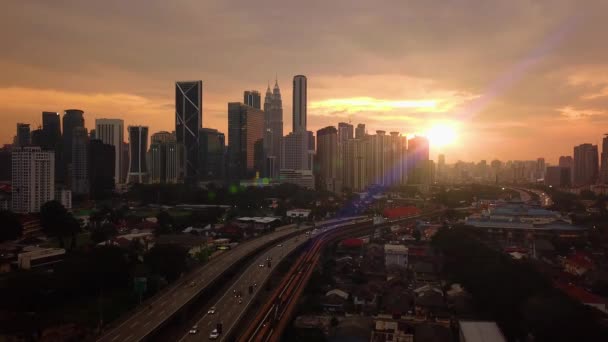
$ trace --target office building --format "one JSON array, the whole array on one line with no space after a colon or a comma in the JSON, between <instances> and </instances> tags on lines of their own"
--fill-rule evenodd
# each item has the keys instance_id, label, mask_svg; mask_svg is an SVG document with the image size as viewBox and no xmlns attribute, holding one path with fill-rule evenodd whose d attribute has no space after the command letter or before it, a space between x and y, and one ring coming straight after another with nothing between
<instances>
[{"instance_id":1,"label":"office building","mask_svg":"<svg viewBox=\"0 0 608 342\"><path fill-rule=\"evenodd\" d=\"M44 144L43 149L51 149L58 150L58 146L61 140L61 130L60 117L59 113L55 112L48 112L44 111L46 112L42 112L42 127L44 138ZM58 159L56 155L56 162Z\"/></svg>"},{"instance_id":2,"label":"office building","mask_svg":"<svg viewBox=\"0 0 608 342\"><path fill-rule=\"evenodd\" d=\"M346 142L350 139L354 139L354 129L353 125L343 122L338 123L337 138L337 143L338 145L336 153L337 153L337 168L338 178L343 181L345 180L349 171L345 167Z\"/></svg>"},{"instance_id":3,"label":"office building","mask_svg":"<svg viewBox=\"0 0 608 342\"><path fill-rule=\"evenodd\" d=\"M546 172L544 180L544 184L548 186L557 188L570 186L570 181L571 177L570 172L571 169L569 168L557 166L549 166L546 168Z\"/></svg>"},{"instance_id":4,"label":"office building","mask_svg":"<svg viewBox=\"0 0 608 342\"><path fill-rule=\"evenodd\" d=\"M308 132L304 131L292 132L283 137L281 145L282 150L281 157L281 169L308 170L312 170L310 158L311 160L309 142L310 136Z\"/></svg>"},{"instance_id":5,"label":"office building","mask_svg":"<svg viewBox=\"0 0 608 342\"><path fill-rule=\"evenodd\" d=\"M160 142L160 143L171 142L176 142L176 136L174 132L163 131L159 131L159 132L152 134L150 139L151 143Z\"/></svg>"},{"instance_id":6,"label":"office building","mask_svg":"<svg viewBox=\"0 0 608 342\"><path fill-rule=\"evenodd\" d=\"M38 147L25 147L23 148L15 148L12 152L12 177L11 204L13 212L22 213L39 212L42 205L47 202L53 200L55 195L54 170L54 152L50 151L45 151Z\"/></svg>"},{"instance_id":7,"label":"office building","mask_svg":"<svg viewBox=\"0 0 608 342\"><path fill-rule=\"evenodd\" d=\"M295 75L293 81L293 107L293 121L292 119L293 125L292 132L305 132L307 129L307 80L306 76L300 75Z\"/></svg>"},{"instance_id":8,"label":"office building","mask_svg":"<svg viewBox=\"0 0 608 342\"><path fill-rule=\"evenodd\" d=\"M366 128L365 124L358 124L355 130L355 138L358 139L362 139L365 137L366 133Z\"/></svg>"},{"instance_id":9,"label":"office building","mask_svg":"<svg viewBox=\"0 0 608 342\"><path fill-rule=\"evenodd\" d=\"M261 109L261 96L259 91L255 90L246 90L248 91L244 91L244 98L243 102L244 104L257 109Z\"/></svg>"},{"instance_id":10,"label":"office building","mask_svg":"<svg viewBox=\"0 0 608 342\"><path fill-rule=\"evenodd\" d=\"M225 164L225 152L226 148L225 143L225 135L217 130L208 128L203 128L199 130L199 138L201 146L199 148L201 154L200 158L201 162L201 178L205 180L219 180L224 178L225 172L224 168Z\"/></svg>"},{"instance_id":11,"label":"office building","mask_svg":"<svg viewBox=\"0 0 608 342\"><path fill-rule=\"evenodd\" d=\"M198 133L200 128L202 128L202 81L185 81L183 82L176 82L175 108L176 114L176 137L177 143L183 146L183 156L179 157L183 164L183 172L186 183L193 183L198 180L199 164L198 157L199 159L199 140Z\"/></svg>"},{"instance_id":12,"label":"office building","mask_svg":"<svg viewBox=\"0 0 608 342\"><path fill-rule=\"evenodd\" d=\"M30 125L29 124L21 123L17 123L16 140L16 146L21 147L26 147L30 145L31 143L30 129Z\"/></svg>"},{"instance_id":13,"label":"office building","mask_svg":"<svg viewBox=\"0 0 608 342\"><path fill-rule=\"evenodd\" d=\"M70 170L71 179L70 184L70 189L74 195L84 195L89 193L90 189L88 173L89 169L88 165L89 161L88 149L89 139L87 129L83 127L75 127L72 131L72 160Z\"/></svg>"},{"instance_id":14,"label":"office building","mask_svg":"<svg viewBox=\"0 0 608 342\"><path fill-rule=\"evenodd\" d=\"M307 189L315 189L314 182L314 176L312 170L302 170L284 169L280 169L279 180L282 183L287 183L294 184Z\"/></svg>"},{"instance_id":15,"label":"office building","mask_svg":"<svg viewBox=\"0 0 608 342\"><path fill-rule=\"evenodd\" d=\"M167 183L174 184L179 182L182 180L181 173L181 168L182 164L179 159L180 155L184 155L180 151L181 146L174 141L166 141L154 140L150 146L149 156L150 168L149 179L150 183Z\"/></svg>"},{"instance_id":16,"label":"office building","mask_svg":"<svg viewBox=\"0 0 608 342\"><path fill-rule=\"evenodd\" d=\"M125 161L121 152L123 148L124 138L124 121L121 119L95 119L96 135L96 139L101 140L104 144L108 144L114 146L115 152L115 160L113 164L115 168L114 173L113 171L115 184L121 184L125 182L126 178L126 174L123 173L123 164Z\"/></svg>"},{"instance_id":17,"label":"office building","mask_svg":"<svg viewBox=\"0 0 608 342\"><path fill-rule=\"evenodd\" d=\"M603 139L602 142L601 163L600 176L600 183L604 184L608 184L608 134L606 134Z\"/></svg>"},{"instance_id":18,"label":"office building","mask_svg":"<svg viewBox=\"0 0 608 342\"><path fill-rule=\"evenodd\" d=\"M70 190L64 189L57 187L55 187L55 195L54 199L62 204L66 209L71 210L72 208L72 193Z\"/></svg>"},{"instance_id":19,"label":"office building","mask_svg":"<svg viewBox=\"0 0 608 342\"><path fill-rule=\"evenodd\" d=\"M107 199L111 197L115 187L115 172L120 172L115 168L116 158L116 149L114 145L105 143L99 139L92 139L89 143L89 152L88 171L90 190L89 189L91 199L100 200Z\"/></svg>"},{"instance_id":20,"label":"office building","mask_svg":"<svg viewBox=\"0 0 608 342\"><path fill-rule=\"evenodd\" d=\"M558 164L560 167L569 169L570 179L570 187L574 182L574 177L573 179L574 173L574 161L572 157L573 156L560 156L559 160L559 164Z\"/></svg>"},{"instance_id":21,"label":"office building","mask_svg":"<svg viewBox=\"0 0 608 342\"><path fill-rule=\"evenodd\" d=\"M369 185L367 169L367 146L368 140L364 139L352 139L347 141L347 146L345 160L345 166L347 171L347 175L343 185L355 191L363 191Z\"/></svg>"},{"instance_id":22,"label":"office building","mask_svg":"<svg viewBox=\"0 0 608 342\"><path fill-rule=\"evenodd\" d=\"M437 170L436 177L437 175L437 180L438 182L442 182L446 181L447 176L446 172L445 155L443 154L439 154L438 157Z\"/></svg>"},{"instance_id":23,"label":"office building","mask_svg":"<svg viewBox=\"0 0 608 342\"><path fill-rule=\"evenodd\" d=\"M264 176L271 178L277 178L281 164L281 144L283 136L283 115L282 100L278 81L275 81L274 87L271 93L270 87L267 88L264 104L264 145L266 162Z\"/></svg>"},{"instance_id":24,"label":"office building","mask_svg":"<svg viewBox=\"0 0 608 342\"><path fill-rule=\"evenodd\" d=\"M0 182L7 181L11 181L12 166L12 162L11 149L10 144L1 148L0 149Z\"/></svg>"},{"instance_id":25,"label":"office building","mask_svg":"<svg viewBox=\"0 0 608 342\"><path fill-rule=\"evenodd\" d=\"M33 130L30 133L30 145L34 146L38 146L44 149L45 142L44 139L44 134L42 128L37 129Z\"/></svg>"},{"instance_id":26,"label":"office building","mask_svg":"<svg viewBox=\"0 0 608 342\"><path fill-rule=\"evenodd\" d=\"M70 179L70 171L72 160L72 150L73 130L78 127L84 127L85 123L84 117L84 113L82 110L74 109L69 109L64 111L62 126L63 124L62 148L61 159L58 161L62 164L60 166L61 172L56 176L57 182L63 182L65 181L69 183Z\"/></svg>"},{"instance_id":27,"label":"office building","mask_svg":"<svg viewBox=\"0 0 608 342\"><path fill-rule=\"evenodd\" d=\"M417 136L409 140L408 139L407 154L407 168L408 181L414 184L420 184L421 180L419 176L420 174L418 171L417 175L415 171L420 166L422 162L430 159L429 150L429 142L427 138L421 136Z\"/></svg>"},{"instance_id":28,"label":"office building","mask_svg":"<svg viewBox=\"0 0 608 342\"><path fill-rule=\"evenodd\" d=\"M127 183L146 183L148 174L147 169L146 155L147 151L148 127L142 126L128 126L129 146L129 170L127 179Z\"/></svg>"},{"instance_id":29,"label":"office building","mask_svg":"<svg viewBox=\"0 0 608 342\"><path fill-rule=\"evenodd\" d=\"M574 184L572 185L579 186L592 185L596 183L598 179L599 168L598 151L597 145L593 145L587 143L574 147L574 156L573 160L574 164L573 175Z\"/></svg>"},{"instance_id":30,"label":"office building","mask_svg":"<svg viewBox=\"0 0 608 342\"><path fill-rule=\"evenodd\" d=\"M536 166L535 177L534 181L536 181L544 179L546 166L545 163L545 159L543 158L537 158L537 162Z\"/></svg>"},{"instance_id":31,"label":"office building","mask_svg":"<svg viewBox=\"0 0 608 342\"><path fill-rule=\"evenodd\" d=\"M228 160L229 168L228 172L231 179L242 179L253 178L260 175L263 164L263 160L256 159L256 146L263 146L264 126L264 112L260 110L238 102L228 103L228 128L229 150Z\"/></svg>"},{"instance_id":32,"label":"office building","mask_svg":"<svg viewBox=\"0 0 608 342\"><path fill-rule=\"evenodd\" d=\"M316 167L318 171L319 183L322 189L334 192L338 192L342 190L342 182L339 176L339 159L338 150L339 146L338 141L338 130L333 126L329 126L317 131L317 163ZM346 147L346 143L342 146Z\"/></svg>"}]
</instances>

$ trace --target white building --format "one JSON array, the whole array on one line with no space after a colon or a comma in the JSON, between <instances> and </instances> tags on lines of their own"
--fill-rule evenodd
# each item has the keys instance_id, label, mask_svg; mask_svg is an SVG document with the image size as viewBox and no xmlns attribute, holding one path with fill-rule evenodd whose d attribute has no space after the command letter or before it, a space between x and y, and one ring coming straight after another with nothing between
<instances>
[{"instance_id":1,"label":"white building","mask_svg":"<svg viewBox=\"0 0 608 342\"><path fill-rule=\"evenodd\" d=\"M69 210L72 209L72 193L70 190L62 189L56 189L55 192L55 200L60 202L65 208Z\"/></svg>"},{"instance_id":2,"label":"white building","mask_svg":"<svg viewBox=\"0 0 608 342\"><path fill-rule=\"evenodd\" d=\"M19 213L39 212L41 206L45 203L55 198L55 156L53 151L42 151L40 147L26 147L24 148L17 148L12 151L12 211Z\"/></svg>"},{"instance_id":3,"label":"white building","mask_svg":"<svg viewBox=\"0 0 608 342\"><path fill-rule=\"evenodd\" d=\"M124 129L124 121L121 119L96 119L95 124L95 134L97 139L102 140L103 143L114 146L115 150L115 168L114 179L116 185L123 183L126 177L127 176L122 174L124 160L123 159Z\"/></svg>"},{"instance_id":4,"label":"white building","mask_svg":"<svg viewBox=\"0 0 608 342\"><path fill-rule=\"evenodd\" d=\"M304 188L313 189L315 188L314 183L314 178L312 170L302 170L284 169L280 170L279 178L281 183L289 183L298 185Z\"/></svg>"},{"instance_id":5,"label":"white building","mask_svg":"<svg viewBox=\"0 0 608 342\"><path fill-rule=\"evenodd\" d=\"M387 244L384 245L385 259L385 266L392 265L396 265L406 267L408 262L408 248L403 245L396 245Z\"/></svg>"},{"instance_id":6,"label":"white building","mask_svg":"<svg viewBox=\"0 0 608 342\"><path fill-rule=\"evenodd\" d=\"M25 250L17 256L17 261L19 269L30 269L36 267L46 266L62 261L66 253L65 249L57 248L42 248L33 246L29 246L23 249Z\"/></svg>"}]
</instances>

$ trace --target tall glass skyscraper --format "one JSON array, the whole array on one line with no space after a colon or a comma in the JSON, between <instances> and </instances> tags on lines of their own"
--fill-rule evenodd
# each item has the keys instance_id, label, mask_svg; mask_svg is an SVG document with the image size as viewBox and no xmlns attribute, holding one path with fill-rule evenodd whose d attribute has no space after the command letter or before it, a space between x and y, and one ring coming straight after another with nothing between
<instances>
[{"instance_id":1,"label":"tall glass skyscraper","mask_svg":"<svg viewBox=\"0 0 608 342\"><path fill-rule=\"evenodd\" d=\"M245 104L252 107L257 109L261 109L261 97L260 92L259 92L255 90L246 90L248 91L244 91L244 104Z\"/></svg>"},{"instance_id":2,"label":"tall glass skyscraper","mask_svg":"<svg viewBox=\"0 0 608 342\"><path fill-rule=\"evenodd\" d=\"M187 183L192 183L197 181L199 177L199 129L202 128L202 81L187 81L177 82L175 87L176 91L175 95L176 135L177 143L183 145L183 158L180 158L183 163L184 178Z\"/></svg>"},{"instance_id":3,"label":"tall glass skyscraper","mask_svg":"<svg viewBox=\"0 0 608 342\"><path fill-rule=\"evenodd\" d=\"M302 75L295 75L293 81L293 132L306 131L307 127L307 80L306 76Z\"/></svg>"},{"instance_id":4,"label":"tall glass skyscraper","mask_svg":"<svg viewBox=\"0 0 608 342\"><path fill-rule=\"evenodd\" d=\"M236 102L228 104L228 127L229 149L229 176L233 179L239 179L252 178L261 172L263 160L259 160L259 152L256 157L256 146L260 146L263 141L264 125L264 114L261 110Z\"/></svg>"},{"instance_id":5,"label":"tall glass skyscraper","mask_svg":"<svg viewBox=\"0 0 608 342\"><path fill-rule=\"evenodd\" d=\"M146 158L148 134L148 127L142 126L129 126L128 128L130 159L128 178L128 183L146 183L148 174Z\"/></svg>"}]
</instances>

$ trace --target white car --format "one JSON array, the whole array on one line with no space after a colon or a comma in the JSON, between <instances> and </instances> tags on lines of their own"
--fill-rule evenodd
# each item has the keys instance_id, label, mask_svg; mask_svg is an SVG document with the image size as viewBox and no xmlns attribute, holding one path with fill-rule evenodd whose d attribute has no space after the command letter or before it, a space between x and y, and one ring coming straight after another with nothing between
<instances>
[{"instance_id":1,"label":"white car","mask_svg":"<svg viewBox=\"0 0 608 342\"><path fill-rule=\"evenodd\" d=\"M257 265L261 268L266 267L264 266L266 265L262 264Z\"/></svg>"},{"instance_id":2,"label":"white car","mask_svg":"<svg viewBox=\"0 0 608 342\"><path fill-rule=\"evenodd\" d=\"M282 244L278 244L277 247L282 247L283 245Z\"/></svg>"},{"instance_id":3,"label":"white car","mask_svg":"<svg viewBox=\"0 0 608 342\"><path fill-rule=\"evenodd\" d=\"M216 340L219 336L219 332L218 334L217 328L215 329L213 329L209 336L210 341L211 340Z\"/></svg>"},{"instance_id":4,"label":"white car","mask_svg":"<svg viewBox=\"0 0 608 342\"><path fill-rule=\"evenodd\" d=\"M198 325L194 325L189 331L189 334L193 334L193 335L198 333Z\"/></svg>"},{"instance_id":5,"label":"white car","mask_svg":"<svg viewBox=\"0 0 608 342\"><path fill-rule=\"evenodd\" d=\"M216 309L215 307L211 307L208 311L208 314L215 314L216 310Z\"/></svg>"}]
</instances>

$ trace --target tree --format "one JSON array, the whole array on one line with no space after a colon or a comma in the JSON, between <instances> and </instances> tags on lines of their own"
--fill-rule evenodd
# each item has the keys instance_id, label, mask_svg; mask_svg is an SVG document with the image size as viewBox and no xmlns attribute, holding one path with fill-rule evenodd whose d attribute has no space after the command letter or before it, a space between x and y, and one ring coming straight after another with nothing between
<instances>
[{"instance_id":1,"label":"tree","mask_svg":"<svg viewBox=\"0 0 608 342\"><path fill-rule=\"evenodd\" d=\"M22 224L20 223L16 214L10 211L6 210L0 210L0 242L11 240L15 240L22 236L23 230Z\"/></svg>"},{"instance_id":2,"label":"tree","mask_svg":"<svg viewBox=\"0 0 608 342\"><path fill-rule=\"evenodd\" d=\"M186 264L188 256L188 253L186 249L180 246L172 244L165 245L157 245L152 248L145 257L145 262L153 272L164 277L171 282L177 279L186 269Z\"/></svg>"},{"instance_id":3,"label":"tree","mask_svg":"<svg viewBox=\"0 0 608 342\"><path fill-rule=\"evenodd\" d=\"M73 222L68 222L69 214L63 205L58 201L53 200L43 204L40 210L40 217L43 230L48 236L56 237L59 241L62 248L65 244L64 238L71 235L70 228L73 228Z\"/></svg>"}]
</instances>

